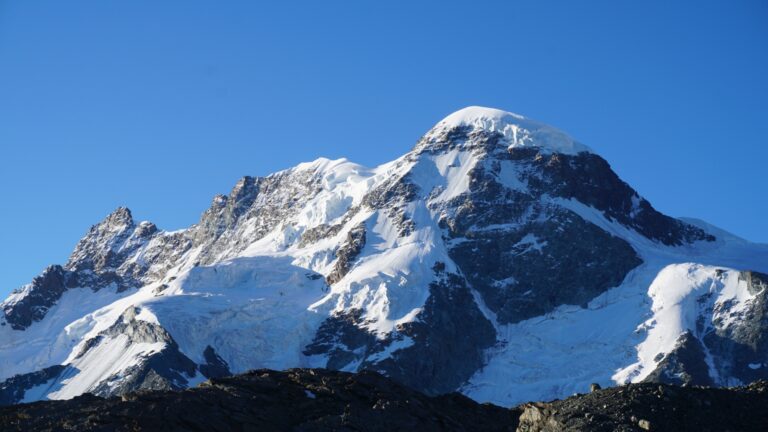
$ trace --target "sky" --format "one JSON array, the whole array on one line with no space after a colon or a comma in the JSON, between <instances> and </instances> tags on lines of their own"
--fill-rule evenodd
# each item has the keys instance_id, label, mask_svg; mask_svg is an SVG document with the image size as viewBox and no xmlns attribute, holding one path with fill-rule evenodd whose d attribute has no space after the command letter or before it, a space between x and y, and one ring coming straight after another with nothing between
<instances>
[{"instance_id":1,"label":"sky","mask_svg":"<svg viewBox=\"0 0 768 432\"><path fill-rule=\"evenodd\" d=\"M603 156L617 173L662 212L675 216L695 216L753 241L768 242L768 145L768 2L762 0L706 1L409 1L372 2L122 1L0 0L0 297L30 280L49 264L63 263L87 229L119 206L129 206L137 220L151 220L165 230L179 229L195 223L217 193L227 193L242 175L263 175L320 157L345 158L373 167L402 155L437 121L463 106L480 105L512 111L562 129Z\"/></svg>"}]
</instances>

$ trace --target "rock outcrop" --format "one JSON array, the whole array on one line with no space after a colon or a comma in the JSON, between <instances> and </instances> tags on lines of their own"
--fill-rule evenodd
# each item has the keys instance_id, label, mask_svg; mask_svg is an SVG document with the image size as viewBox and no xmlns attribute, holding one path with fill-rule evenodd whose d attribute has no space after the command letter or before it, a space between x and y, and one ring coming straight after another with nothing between
<instances>
[{"instance_id":1,"label":"rock outcrop","mask_svg":"<svg viewBox=\"0 0 768 432\"><path fill-rule=\"evenodd\" d=\"M522 411L517 432L539 432L592 431L598 432L661 431L763 431L768 423L768 382L761 381L745 387L729 388L681 387L659 384L634 384L596 391L589 394L574 396L564 400L545 403L528 403L519 407Z\"/></svg>"}]
</instances>

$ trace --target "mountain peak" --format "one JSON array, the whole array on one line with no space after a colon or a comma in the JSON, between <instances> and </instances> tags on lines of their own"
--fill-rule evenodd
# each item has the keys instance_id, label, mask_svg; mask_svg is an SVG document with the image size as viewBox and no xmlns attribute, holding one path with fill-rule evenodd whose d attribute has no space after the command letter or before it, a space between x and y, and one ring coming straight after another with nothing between
<instances>
[{"instance_id":1,"label":"mountain peak","mask_svg":"<svg viewBox=\"0 0 768 432\"><path fill-rule=\"evenodd\" d=\"M536 147L548 152L570 154L576 154L582 152L592 152L590 148L578 142L560 130L539 122L527 118L518 114L493 108L477 106L470 106L459 110L447 116L436 125L432 130L447 130L463 127L468 127L473 130L482 130L503 134L506 143L510 148L519 147Z\"/></svg>"},{"instance_id":2,"label":"mountain peak","mask_svg":"<svg viewBox=\"0 0 768 432\"><path fill-rule=\"evenodd\" d=\"M0 304L0 404L72 397L85 392L109 397L140 389L175 389L191 386L227 371L235 373L266 365L282 369L303 365L350 371L376 370L429 395L460 391L476 399L512 405L527 400L560 398L590 386L650 379L696 384L708 379L719 385L768 377L765 343L754 343L754 334L768 334L764 306L768 297L768 249L690 225L658 212L611 169L608 162L553 128L507 111L471 106L448 116L423 136L412 151L392 161L369 169L343 159L321 159L261 177L242 177L229 194L218 196L196 225L176 232L162 232L149 222L136 223L127 207L118 208L81 238L66 266L52 267ZM133 320L125 320L125 310L137 312Z\"/></svg>"},{"instance_id":3,"label":"mountain peak","mask_svg":"<svg viewBox=\"0 0 768 432\"><path fill-rule=\"evenodd\" d=\"M126 207L121 206L116 209L111 213L103 220L102 224L115 225L122 225L129 226L134 224L134 223L131 211Z\"/></svg>"},{"instance_id":4,"label":"mountain peak","mask_svg":"<svg viewBox=\"0 0 768 432\"><path fill-rule=\"evenodd\" d=\"M88 232L78 243L71 255L65 269L71 270L106 266L106 257L114 254L135 229L136 225L133 219L131 211L126 207L121 206L116 209L96 225L92 226ZM152 225L155 229L149 228L148 232L153 232L157 229Z\"/></svg>"},{"instance_id":5,"label":"mountain peak","mask_svg":"<svg viewBox=\"0 0 768 432\"><path fill-rule=\"evenodd\" d=\"M494 108L478 106L468 106L452 113L439 122L448 125L459 126L469 124L473 124L479 120L487 120L499 122L503 121L509 118L513 121L525 120L524 116L515 113L509 112Z\"/></svg>"}]
</instances>

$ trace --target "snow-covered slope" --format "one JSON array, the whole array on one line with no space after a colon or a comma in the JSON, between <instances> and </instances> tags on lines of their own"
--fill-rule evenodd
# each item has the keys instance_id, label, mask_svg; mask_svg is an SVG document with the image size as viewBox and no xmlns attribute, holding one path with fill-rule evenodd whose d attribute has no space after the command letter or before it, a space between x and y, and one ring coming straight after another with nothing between
<instances>
[{"instance_id":1,"label":"snow-covered slope","mask_svg":"<svg viewBox=\"0 0 768 432\"><path fill-rule=\"evenodd\" d=\"M580 152L592 152L588 147L574 140L566 134L552 127L526 118L517 114L496 109L476 106L471 106L455 112L445 118L438 124L436 129L451 129L463 127L476 128L501 134L511 147L535 147L543 151L567 154L576 154Z\"/></svg>"},{"instance_id":2,"label":"snow-covered slope","mask_svg":"<svg viewBox=\"0 0 768 432\"><path fill-rule=\"evenodd\" d=\"M765 293L768 268L768 246L752 244L699 221L674 219L661 214L612 172L606 161L562 132L518 115L488 108L470 107L452 114L429 130L407 155L372 169L343 160L320 159L265 177L243 177L228 195L217 195L196 226L168 233L147 222L135 223L128 208L119 208L85 234L65 266L52 266L0 304L0 404L49 398L68 398L87 391L108 396L142 388L184 388L210 377L258 368L321 367L353 371L371 367L424 392L439 393L458 389L476 399L508 404L530 399L549 399L584 390L592 381L606 384L644 380L730 384L768 376Z\"/></svg>"}]
</instances>

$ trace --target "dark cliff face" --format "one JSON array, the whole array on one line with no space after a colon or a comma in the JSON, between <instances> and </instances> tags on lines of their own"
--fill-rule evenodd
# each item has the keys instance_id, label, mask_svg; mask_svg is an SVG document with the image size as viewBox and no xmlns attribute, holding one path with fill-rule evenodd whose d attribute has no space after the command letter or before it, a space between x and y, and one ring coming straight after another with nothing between
<instances>
[{"instance_id":1,"label":"dark cliff face","mask_svg":"<svg viewBox=\"0 0 768 432\"><path fill-rule=\"evenodd\" d=\"M647 382L654 382L679 385L714 385L706 360L705 346L690 332L686 332L678 338L675 349L663 357L656 369L642 381Z\"/></svg>"},{"instance_id":2,"label":"dark cliff face","mask_svg":"<svg viewBox=\"0 0 768 432\"><path fill-rule=\"evenodd\" d=\"M455 148L470 149L478 153L479 161L470 172L469 190L445 203L432 204L434 208L441 211L440 225L444 228L451 258L459 267L471 286L480 293L501 324L512 323L544 314L563 304L585 305L602 292L621 283L628 272L640 264L641 260L627 242L604 231L551 199L574 199L603 211L607 218L622 218L621 222L632 220L633 203L639 200L634 191L621 181L599 157L585 152L576 155L548 154L534 148L505 148L501 134L457 128L438 138L423 151L442 152ZM618 205L612 200L622 200Z\"/></svg>"},{"instance_id":3,"label":"dark cliff face","mask_svg":"<svg viewBox=\"0 0 768 432\"><path fill-rule=\"evenodd\" d=\"M355 260L362 251L366 242L366 228L364 222L351 229L348 233L345 242L339 248L336 253L337 260L332 271L326 278L327 283L331 285L342 279L349 271L353 266Z\"/></svg>"},{"instance_id":4,"label":"dark cliff face","mask_svg":"<svg viewBox=\"0 0 768 432\"><path fill-rule=\"evenodd\" d=\"M27 390L36 386L43 385L58 376L67 366L62 365L54 365L39 371L15 376L1 383L0 384L0 407L10 405L16 404L23 400Z\"/></svg>"},{"instance_id":5,"label":"dark cliff face","mask_svg":"<svg viewBox=\"0 0 768 432\"><path fill-rule=\"evenodd\" d=\"M703 341L714 357L717 372L722 376L732 377L743 383L748 383L759 379L764 380L768 379L768 365L766 361L768 357L768 275L758 272L744 271L738 276L748 287L749 292L757 295L745 310L733 312L734 316L739 319L739 326L729 326L709 333L703 337Z\"/></svg>"},{"instance_id":6,"label":"dark cliff face","mask_svg":"<svg viewBox=\"0 0 768 432\"><path fill-rule=\"evenodd\" d=\"M358 309L332 316L323 322L312 341L304 350L305 355L327 355L326 368L338 370L357 370L372 369L385 374L400 383L428 394L440 394L456 390L482 366L484 361L483 352L494 345L496 337L493 325L480 311L463 278L454 274L443 274L430 285L430 295L417 321L400 325L394 332L381 339L367 329ZM380 356L386 351L391 351L391 356Z\"/></svg>"},{"instance_id":7,"label":"dark cliff face","mask_svg":"<svg viewBox=\"0 0 768 432\"><path fill-rule=\"evenodd\" d=\"M430 296L418 321L403 324L398 330L398 334L412 339L413 345L394 353L392 357L378 363L364 366L376 369L398 381L429 394L440 394L454 391L467 381L484 363L483 351L495 345L496 335L493 325L480 311L464 279L454 274L440 274L438 280L430 284Z\"/></svg>"},{"instance_id":8,"label":"dark cliff face","mask_svg":"<svg viewBox=\"0 0 768 432\"><path fill-rule=\"evenodd\" d=\"M595 154L583 152L575 155L564 155L555 153L550 155L533 154L531 150L513 149L510 153L511 158L532 169L526 170L530 175L526 176L528 183L536 192L567 199L573 198L587 205L602 211L607 217L635 230L644 236L670 246L676 246L697 241L713 241L714 237L699 228L662 214L653 208L649 202L642 198L613 172L607 161Z\"/></svg>"},{"instance_id":9,"label":"dark cliff face","mask_svg":"<svg viewBox=\"0 0 768 432\"><path fill-rule=\"evenodd\" d=\"M711 241L715 238L699 228L662 214L656 210L613 171L607 161L595 154L588 152L569 154L551 152L535 147L507 147L503 137L500 133L463 127L457 127L438 134L425 136L416 147L415 154L435 154L457 149L473 152L484 162L470 173L472 190L479 192L488 204L488 198L497 198L494 204L501 205L497 218L521 218L532 201L547 197L573 199L601 211L609 220L615 220L648 238L669 246L675 246L696 241ZM514 171L521 188L512 190L504 188L498 180L509 170ZM467 197L462 197L454 206L459 205Z\"/></svg>"},{"instance_id":10,"label":"dark cliff face","mask_svg":"<svg viewBox=\"0 0 768 432\"><path fill-rule=\"evenodd\" d=\"M200 372L207 378L218 378L230 375L232 375L229 366L225 360L224 360L216 353L214 348L208 345L204 351L203 356L205 360L205 363L200 365Z\"/></svg>"},{"instance_id":11,"label":"dark cliff face","mask_svg":"<svg viewBox=\"0 0 768 432\"><path fill-rule=\"evenodd\" d=\"M313 341L305 350L306 355L323 354L329 356L325 366L331 369L346 369L353 365L359 370L371 369L385 374L396 381L422 392L433 395L455 391L484 364L483 350L493 346L496 341L495 331L492 325L480 311L464 279L457 275L436 270L437 278L430 286L430 295L423 310L419 315L419 320L401 325L386 338L381 339L364 328L366 323L361 318L359 309L329 318L322 324ZM379 355L386 350L393 350L391 357L379 359Z\"/></svg>"},{"instance_id":12,"label":"dark cliff face","mask_svg":"<svg viewBox=\"0 0 768 432\"><path fill-rule=\"evenodd\" d=\"M502 324L515 322L544 314L563 304L584 305L601 293L620 284L628 273L642 262L627 241L614 236L583 219L559 200L574 201L600 211L607 220L614 221L664 245L674 246L695 241L710 241L715 239L700 229L661 214L617 176L603 159L591 153L583 152L573 155L546 152L536 148L505 148L501 134L464 128L456 128L435 137L420 147L423 155L458 149L473 151L480 160L470 172L469 190L445 203L432 204L433 209L442 213L440 224L445 229L451 258L461 269L471 286L478 291Z\"/></svg>"},{"instance_id":13,"label":"dark cliff face","mask_svg":"<svg viewBox=\"0 0 768 432\"><path fill-rule=\"evenodd\" d=\"M50 308L56 303L72 281L71 273L66 271L60 266L50 266L39 276L35 277L30 285L25 288L27 294L18 301L11 304L4 304L3 309L5 320L16 330L22 330L30 325L34 321L38 321L42 319Z\"/></svg>"},{"instance_id":14,"label":"dark cliff face","mask_svg":"<svg viewBox=\"0 0 768 432\"><path fill-rule=\"evenodd\" d=\"M402 326L383 340L366 331L366 323L353 313L328 318L305 353L329 355L326 367L337 369L371 367L430 395L457 389L484 365L483 353L497 342L493 322L479 309L478 300L490 309L499 324L513 323L545 314L562 305L585 305L607 290L621 284L627 274L643 262L627 241L615 236L582 217L562 202L573 201L601 212L605 219L622 225L662 245L671 246L715 239L704 231L657 212L613 172L605 160L587 151L572 155L547 152L538 148L508 148L501 133L459 127L428 135L400 163L421 163L421 159L457 150L470 151L477 162L469 172L469 190L446 201L433 200L442 190L426 190L411 173L389 179L365 195L362 206L385 212L404 238L419 227L411 218L407 206L422 202L437 216L450 259L458 266L457 274L436 273L426 304L416 321ZM358 227L349 233L345 245L339 249L336 266L327 280L334 284L354 266L354 260L364 244L364 228ZM397 348L390 358L378 362L376 354L406 339L414 343Z\"/></svg>"},{"instance_id":15,"label":"dark cliff face","mask_svg":"<svg viewBox=\"0 0 768 432\"><path fill-rule=\"evenodd\" d=\"M14 330L24 330L35 322L42 320L68 289L88 289L92 291L109 288L119 292L127 290L132 285L126 285L128 278L110 270L104 270L97 272L90 269L76 270L68 270L58 264L46 268L40 276L35 277L29 285L22 289L23 297L17 301L2 305L6 320Z\"/></svg>"},{"instance_id":16,"label":"dark cliff face","mask_svg":"<svg viewBox=\"0 0 768 432\"><path fill-rule=\"evenodd\" d=\"M495 312L501 324L511 323L542 315L563 304L584 305L608 289L619 285L629 271L641 263L634 250L624 241L605 232L570 212L554 209L549 211L550 215L540 222L531 222L518 228L485 230L465 234L466 239L450 250L450 256L460 267L473 287L480 292L489 308Z\"/></svg>"}]
</instances>

